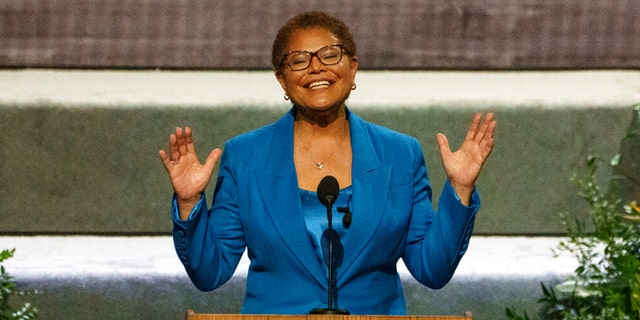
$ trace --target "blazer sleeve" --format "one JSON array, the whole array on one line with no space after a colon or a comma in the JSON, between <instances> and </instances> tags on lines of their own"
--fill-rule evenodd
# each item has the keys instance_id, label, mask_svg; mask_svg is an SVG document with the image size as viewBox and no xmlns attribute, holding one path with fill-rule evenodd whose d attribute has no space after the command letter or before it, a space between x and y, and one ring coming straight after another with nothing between
<instances>
[{"instance_id":1,"label":"blazer sleeve","mask_svg":"<svg viewBox=\"0 0 640 320\"><path fill-rule=\"evenodd\" d=\"M472 233L476 214L480 206L480 199L476 189L473 193L470 206L463 205L449 181L446 181L439 199L437 212L433 209L431 190L424 158L420 145L416 140L413 154L415 158L413 166L414 170L413 181L413 205L412 212L403 259L408 269L415 279L429 287L435 289L441 288L449 282L466 250Z\"/></svg>"},{"instance_id":2,"label":"blazer sleeve","mask_svg":"<svg viewBox=\"0 0 640 320\"><path fill-rule=\"evenodd\" d=\"M237 192L237 187L232 168L232 154L226 147L220 162L220 166L211 209L207 211L207 202L204 194L191 213L188 220L179 220L178 215L175 194L172 207L173 221L173 236L175 249L190 279L199 290L210 291L219 287L232 277L245 249L244 235L239 216Z\"/></svg>"}]
</instances>

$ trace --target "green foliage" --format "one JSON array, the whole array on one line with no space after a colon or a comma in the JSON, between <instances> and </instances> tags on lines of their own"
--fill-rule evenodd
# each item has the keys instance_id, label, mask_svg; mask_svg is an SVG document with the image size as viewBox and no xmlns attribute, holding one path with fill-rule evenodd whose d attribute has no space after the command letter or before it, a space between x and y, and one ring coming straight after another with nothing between
<instances>
[{"instance_id":1,"label":"green foliage","mask_svg":"<svg viewBox=\"0 0 640 320\"><path fill-rule=\"evenodd\" d=\"M580 196L588 203L590 220L588 225L566 213L560 215L567 232L567 240L560 243L556 251L569 253L576 258L578 265L570 279L554 287L547 287L542 283L543 296L538 301L542 306L538 315L539 319L554 320L591 319L596 320L640 320L640 207L636 201L624 202L614 188L606 192L599 186L596 173L602 161L596 156L589 156L587 160L587 171L582 174L573 174L572 179L576 184ZM512 309L506 309L507 319L520 320L529 320L529 315L520 316ZM640 136L640 122L636 128L631 129L625 139ZM637 186L638 181L631 177L622 177L619 169L611 180L626 178ZM620 163L621 156L617 155L607 164L616 169ZM640 104L633 107L640 120Z\"/></svg>"},{"instance_id":2,"label":"green foliage","mask_svg":"<svg viewBox=\"0 0 640 320\"><path fill-rule=\"evenodd\" d=\"M15 287L14 278L7 273L3 265L0 264L0 320L26 320L35 319L37 314L37 309L29 303L26 303L16 311L10 306L9 299L12 295L22 293L22 292L15 291ZM16 249L11 250L3 250L0 254L0 263L12 257Z\"/></svg>"}]
</instances>

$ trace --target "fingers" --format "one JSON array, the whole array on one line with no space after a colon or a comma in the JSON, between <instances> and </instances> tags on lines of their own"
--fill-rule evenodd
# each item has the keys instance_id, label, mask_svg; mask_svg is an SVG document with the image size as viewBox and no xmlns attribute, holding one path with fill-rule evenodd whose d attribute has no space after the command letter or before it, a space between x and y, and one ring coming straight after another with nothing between
<instances>
[{"instance_id":1,"label":"fingers","mask_svg":"<svg viewBox=\"0 0 640 320\"><path fill-rule=\"evenodd\" d=\"M489 112L480 126L479 131L477 135L475 140L481 148L482 162L486 160L491 153L494 145L494 136L495 130L497 123L493 118L494 114Z\"/></svg>"},{"instance_id":2,"label":"fingers","mask_svg":"<svg viewBox=\"0 0 640 320\"><path fill-rule=\"evenodd\" d=\"M179 150L181 155L184 155L190 152L194 152L193 139L192 131L190 127L187 126L183 129L179 127L176 128L176 134Z\"/></svg>"},{"instance_id":3,"label":"fingers","mask_svg":"<svg viewBox=\"0 0 640 320\"><path fill-rule=\"evenodd\" d=\"M169 144L168 153L164 150L159 150L159 155L162 163L167 171L170 171L173 165L177 164L180 158L177 134L178 136L178 131L182 131L177 128L175 134L170 134L169 140Z\"/></svg>"},{"instance_id":4,"label":"fingers","mask_svg":"<svg viewBox=\"0 0 640 320\"><path fill-rule=\"evenodd\" d=\"M481 129L481 136L482 136L480 141L481 145L485 145L491 150L493 147L495 130L497 123L493 118L493 113L489 113L485 118L485 120L482 125L480 131Z\"/></svg>"},{"instance_id":5,"label":"fingers","mask_svg":"<svg viewBox=\"0 0 640 320\"><path fill-rule=\"evenodd\" d=\"M473 119L469 129L467 133L466 140L473 140L479 142L488 139L492 140L495 128L496 122L493 118L495 113L488 113L482 121L482 113L476 113Z\"/></svg>"},{"instance_id":6,"label":"fingers","mask_svg":"<svg viewBox=\"0 0 640 320\"><path fill-rule=\"evenodd\" d=\"M175 133L170 135L169 144L169 159L172 161L177 161L180 157L178 143L178 139Z\"/></svg>"},{"instance_id":7,"label":"fingers","mask_svg":"<svg viewBox=\"0 0 640 320\"><path fill-rule=\"evenodd\" d=\"M176 139L177 144L178 158L172 158L173 161L179 160L179 157L186 155L188 151L186 144L187 144L187 140L186 133L179 126L178 128L177 126L175 135L177 140Z\"/></svg>"},{"instance_id":8,"label":"fingers","mask_svg":"<svg viewBox=\"0 0 640 320\"><path fill-rule=\"evenodd\" d=\"M195 152L193 141L192 131L190 127L186 126L184 132L184 140L186 147L187 152Z\"/></svg>"},{"instance_id":9,"label":"fingers","mask_svg":"<svg viewBox=\"0 0 640 320\"><path fill-rule=\"evenodd\" d=\"M192 132L191 128L187 126L184 130L180 127L176 127L175 132L170 135L169 144L169 160L176 164L179 162L180 158L190 153L195 153L195 149L193 143L193 139Z\"/></svg>"},{"instance_id":10,"label":"fingers","mask_svg":"<svg viewBox=\"0 0 640 320\"><path fill-rule=\"evenodd\" d=\"M170 167L172 164L171 160L169 158L164 150L159 150L159 154L161 161L163 164L163 165L167 171L170 171Z\"/></svg>"},{"instance_id":11,"label":"fingers","mask_svg":"<svg viewBox=\"0 0 640 320\"><path fill-rule=\"evenodd\" d=\"M480 139L488 138L492 139L493 137L493 130L495 127L496 121L493 120L494 113L488 113L485 117L484 121L483 121L481 126L479 132L481 136Z\"/></svg>"},{"instance_id":12,"label":"fingers","mask_svg":"<svg viewBox=\"0 0 640 320\"><path fill-rule=\"evenodd\" d=\"M473 140L476 138L480 124L481 119L482 115L481 113L476 113L468 130L466 135L465 140Z\"/></svg>"},{"instance_id":13,"label":"fingers","mask_svg":"<svg viewBox=\"0 0 640 320\"><path fill-rule=\"evenodd\" d=\"M485 139L490 147L493 147L494 137L495 129L497 124L498 123L494 120L487 125L487 127L485 135Z\"/></svg>"}]
</instances>

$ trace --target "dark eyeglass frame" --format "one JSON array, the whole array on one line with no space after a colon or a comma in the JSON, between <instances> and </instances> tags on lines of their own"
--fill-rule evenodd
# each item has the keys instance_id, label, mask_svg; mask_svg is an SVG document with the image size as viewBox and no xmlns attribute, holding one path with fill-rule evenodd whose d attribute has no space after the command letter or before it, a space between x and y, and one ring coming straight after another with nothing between
<instances>
[{"instance_id":1,"label":"dark eyeglass frame","mask_svg":"<svg viewBox=\"0 0 640 320\"><path fill-rule=\"evenodd\" d=\"M287 65L291 70L296 71L301 71L307 69L311 64L314 56L324 65L330 66L331 65L335 65L341 62L345 49L343 45L339 44L331 44L333 45L328 45L319 49L314 52L303 50L293 51L283 55L282 58L282 66ZM339 53L339 57L337 61L333 63L325 63L322 58L317 54L322 51L332 47L336 47L340 48ZM295 68L287 61L287 57L293 54L308 54L309 56L308 64L302 68Z\"/></svg>"}]
</instances>

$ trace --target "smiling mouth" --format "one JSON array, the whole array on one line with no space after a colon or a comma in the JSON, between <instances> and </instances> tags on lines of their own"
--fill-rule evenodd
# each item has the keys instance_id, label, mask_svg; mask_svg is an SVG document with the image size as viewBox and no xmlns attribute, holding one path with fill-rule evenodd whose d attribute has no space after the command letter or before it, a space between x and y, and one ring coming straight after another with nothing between
<instances>
[{"instance_id":1,"label":"smiling mouth","mask_svg":"<svg viewBox=\"0 0 640 320\"><path fill-rule=\"evenodd\" d=\"M308 88L313 90L314 89L322 89L331 86L331 83L328 81L316 81L318 82L314 82L308 85Z\"/></svg>"}]
</instances>

